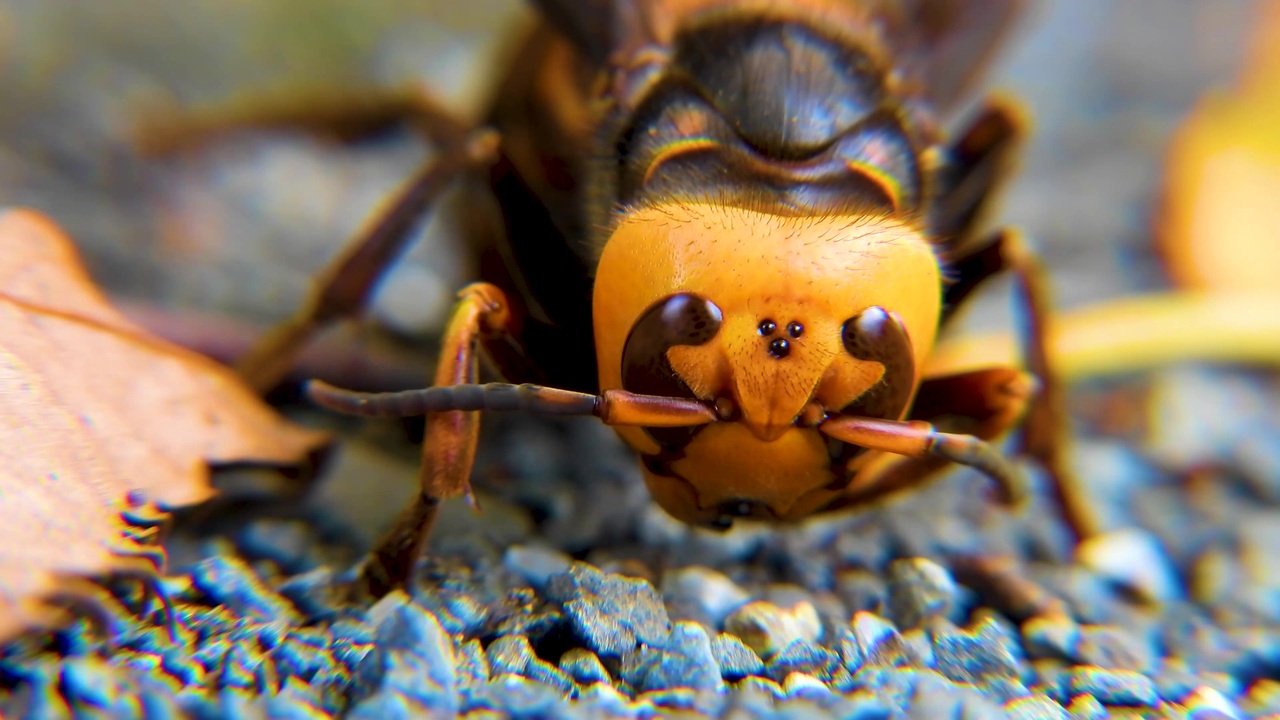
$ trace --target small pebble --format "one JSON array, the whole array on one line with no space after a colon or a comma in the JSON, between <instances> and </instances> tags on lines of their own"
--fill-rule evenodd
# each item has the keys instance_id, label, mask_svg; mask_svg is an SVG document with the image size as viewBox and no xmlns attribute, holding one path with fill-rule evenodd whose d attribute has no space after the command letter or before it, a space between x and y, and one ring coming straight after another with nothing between
<instances>
[{"instance_id":1,"label":"small pebble","mask_svg":"<svg viewBox=\"0 0 1280 720\"><path fill-rule=\"evenodd\" d=\"M60 676L61 689L67 700L73 703L108 710L115 708L122 695L124 687L118 672L101 659L93 657L67 659L62 666Z\"/></svg>"},{"instance_id":2,"label":"small pebble","mask_svg":"<svg viewBox=\"0 0 1280 720\"><path fill-rule=\"evenodd\" d=\"M159 654L131 652L119 650L115 656L109 659L108 663L126 672L152 676L161 675L155 672L162 669L163 657Z\"/></svg>"},{"instance_id":3,"label":"small pebble","mask_svg":"<svg viewBox=\"0 0 1280 720\"><path fill-rule=\"evenodd\" d=\"M775 700L783 699L786 695L781 686L771 679L756 676L752 676L743 679L734 685L734 689L739 695L763 694Z\"/></svg>"},{"instance_id":4,"label":"small pebble","mask_svg":"<svg viewBox=\"0 0 1280 720\"><path fill-rule=\"evenodd\" d=\"M739 637L762 658L769 659L796 640L805 640L816 643L821 634L821 623L813 604L804 600L789 608L783 608L765 601L754 601L742 606L728 616L725 621L725 631Z\"/></svg>"},{"instance_id":5,"label":"small pebble","mask_svg":"<svg viewBox=\"0 0 1280 720\"><path fill-rule=\"evenodd\" d=\"M479 634L489 616L490 611L488 607L477 600L471 593L450 588L438 588L432 592L423 594L417 601L427 610L436 616L437 620L449 635L469 637Z\"/></svg>"},{"instance_id":6,"label":"small pebble","mask_svg":"<svg viewBox=\"0 0 1280 720\"><path fill-rule=\"evenodd\" d=\"M766 665L767 674L776 681L781 682L788 676L794 673L803 673L829 681L834 671L840 664L840 657L837 652L803 639L794 641L782 651L770 659Z\"/></svg>"},{"instance_id":7,"label":"small pebble","mask_svg":"<svg viewBox=\"0 0 1280 720\"><path fill-rule=\"evenodd\" d=\"M1075 694L1086 693L1092 695L1105 705L1154 707L1158 704L1159 698L1153 680L1143 675L1129 670L1112 670L1083 666L1068 670L1070 693Z\"/></svg>"},{"instance_id":8,"label":"small pebble","mask_svg":"<svg viewBox=\"0 0 1280 720\"><path fill-rule=\"evenodd\" d=\"M1033 617L1024 622L1021 629L1023 646L1029 657L1038 658L1074 660L1077 656L1077 650L1081 635L1080 626L1068 617L1059 615Z\"/></svg>"},{"instance_id":9,"label":"small pebble","mask_svg":"<svg viewBox=\"0 0 1280 720\"><path fill-rule=\"evenodd\" d=\"M526 667L524 675L530 679L554 690L564 696L570 695L576 688L572 678L558 667L538 658L533 658Z\"/></svg>"},{"instance_id":10,"label":"small pebble","mask_svg":"<svg viewBox=\"0 0 1280 720\"><path fill-rule=\"evenodd\" d=\"M919 627L929 618L949 615L958 589L949 571L927 558L911 558L893 561L889 566L888 596L889 608L894 620L900 628Z\"/></svg>"},{"instance_id":11,"label":"small pebble","mask_svg":"<svg viewBox=\"0 0 1280 720\"><path fill-rule=\"evenodd\" d=\"M220 555L206 558L195 565L191 571L192 584L214 603L225 606L238 615L262 622L282 620L291 626L300 624L301 618L290 602L268 588L244 561L236 557Z\"/></svg>"},{"instance_id":12,"label":"small pebble","mask_svg":"<svg viewBox=\"0 0 1280 720\"><path fill-rule=\"evenodd\" d=\"M247 648L245 643L232 643L226 645L214 677L219 688L233 688L261 692L266 684L262 682L259 672L263 660Z\"/></svg>"},{"instance_id":13,"label":"small pebble","mask_svg":"<svg viewBox=\"0 0 1280 720\"><path fill-rule=\"evenodd\" d=\"M485 693L493 709L499 710L511 718L557 718L567 716L569 707L563 695L554 689L542 684L530 681L523 677L508 674L495 676L488 684Z\"/></svg>"},{"instance_id":14,"label":"small pebble","mask_svg":"<svg viewBox=\"0 0 1280 720\"><path fill-rule=\"evenodd\" d=\"M871 613L861 612L854 615L852 626L852 639L855 643L856 653L851 649L841 649L841 655L846 658L846 667L849 663L848 658L856 654L861 660L861 666L893 667L898 666L924 666L920 658L889 621Z\"/></svg>"},{"instance_id":15,"label":"small pebble","mask_svg":"<svg viewBox=\"0 0 1280 720\"><path fill-rule=\"evenodd\" d=\"M957 682L978 684L992 677L1017 678L1020 673L1019 663L1009 650L1013 643L990 617L972 627L961 630L943 621L930 628L930 634L933 644L934 667L945 676Z\"/></svg>"},{"instance_id":16,"label":"small pebble","mask_svg":"<svg viewBox=\"0 0 1280 720\"><path fill-rule=\"evenodd\" d=\"M1011 720L1071 720L1068 711L1049 697L1042 695L1032 695L1007 702L1003 706Z\"/></svg>"},{"instance_id":17,"label":"small pebble","mask_svg":"<svg viewBox=\"0 0 1280 720\"><path fill-rule=\"evenodd\" d=\"M1091 695L1081 694L1073 697L1067 708L1072 720L1105 720L1110 716L1107 710L1099 700Z\"/></svg>"},{"instance_id":18,"label":"small pebble","mask_svg":"<svg viewBox=\"0 0 1280 720\"><path fill-rule=\"evenodd\" d=\"M205 684L207 671L205 666L190 654L186 648L169 648L161 652L161 669L181 685L186 686L201 686Z\"/></svg>"},{"instance_id":19,"label":"small pebble","mask_svg":"<svg viewBox=\"0 0 1280 720\"><path fill-rule=\"evenodd\" d=\"M1031 691L1020 679L998 676L987 676L982 682L980 686L988 696L999 702L1008 702L1031 695Z\"/></svg>"},{"instance_id":20,"label":"small pebble","mask_svg":"<svg viewBox=\"0 0 1280 720\"><path fill-rule=\"evenodd\" d=\"M1158 540L1147 531L1130 527L1084 538L1076 549L1077 560L1104 578L1136 593L1146 600L1154 602L1169 602L1182 598L1181 584L1176 571Z\"/></svg>"},{"instance_id":21,"label":"small pebble","mask_svg":"<svg viewBox=\"0 0 1280 720\"><path fill-rule=\"evenodd\" d=\"M693 710L697 699L697 693L690 688L678 687L670 687L643 692L637 699L637 701L668 710Z\"/></svg>"},{"instance_id":22,"label":"small pebble","mask_svg":"<svg viewBox=\"0 0 1280 720\"><path fill-rule=\"evenodd\" d=\"M751 675L758 675L764 673L764 664L760 657L735 635L725 633L721 633L711 640L711 648L723 678L727 681L735 681Z\"/></svg>"},{"instance_id":23,"label":"small pebble","mask_svg":"<svg viewBox=\"0 0 1280 720\"><path fill-rule=\"evenodd\" d=\"M633 679L624 675L639 691L649 691L683 687L698 691L721 692L724 687L721 673L711 649L710 641L703 627L697 623L682 621L675 624L664 650L650 652Z\"/></svg>"},{"instance_id":24,"label":"small pebble","mask_svg":"<svg viewBox=\"0 0 1280 720\"><path fill-rule=\"evenodd\" d=\"M1244 715L1238 705L1213 688L1202 686L1195 689L1179 703L1187 710L1189 720L1244 720Z\"/></svg>"},{"instance_id":25,"label":"small pebble","mask_svg":"<svg viewBox=\"0 0 1280 720\"><path fill-rule=\"evenodd\" d=\"M816 677L802 672L792 672L786 676L782 684L783 690L789 698L807 698L817 701L821 701L831 697L832 691L823 681Z\"/></svg>"},{"instance_id":26,"label":"small pebble","mask_svg":"<svg viewBox=\"0 0 1280 720\"><path fill-rule=\"evenodd\" d=\"M636 717L640 715L634 705L614 687L606 681L589 685L579 690L577 698L580 706L585 708L589 718L592 710L599 710L598 715L605 717L614 717L627 718Z\"/></svg>"},{"instance_id":27,"label":"small pebble","mask_svg":"<svg viewBox=\"0 0 1280 720\"><path fill-rule=\"evenodd\" d=\"M537 642L563 625L564 615L558 607L541 600L531 588L517 588L511 590L491 615L485 629L485 635L524 635L530 638L531 642Z\"/></svg>"},{"instance_id":28,"label":"small pebble","mask_svg":"<svg viewBox=\"0 0 1280 720\"><path fill-rule=\"evenodd\" d=\"M367 691L373 691L368 708L376 707L381 703L399 703L392 696L403 695L415 704L441 711L456 712L458 707L457 684L457 670L452 641L433 615L411 601L403 591L394 591L378 601L369 611L369 620L376 628L376 645L359 662L355 670L359 685Z\"/></svg>"},{"instance_id":29,"label":"small pebble","mask_svg":"<svg viewBox=\"0 0 1280 720\"><path fill-rule=\"evenodd\" d=\"M1194 671L1182 660L1175 658L1167 658L1161 663L1156 672L1152 673L1159 694L1163 700L1180 703L1202 687L1210 689L1230 697L1238 696L1241 690L1239 682L1232 676L1225 673Z\"/></svg>"},{"instance_id":30,"label":"small pebble","mask_svg":"<svg viewBox=\"0 0 1280 720\"><path fill-rule=\"evenodd\" d=\"M559 668L564 671L581 686L587 686L597 683L608 683L612 680L607 670L596 654L584 648L572 648L563 654L559 660Z\"/></svg>"},{"instance_id":31,"label":"small pebble","mask_svg":"<svg viewBox=\"0 0 1280 720\"><path fill-rule=\"evenodd\" d=\"M892 708L872 691L868 689L864 689L845 693L830 705L833 716L843 720L888 720L904 716L900 708Z\"/></svg>"},{"instance_id":32,"label":"small pebble","mask_svg":"<svg viewBox=\"0 0 1280 720\"><path fill-rule=\"evenodd\" d=\"M513 545L506 550L502 560L504 567L516 574L537 591L544 592L549 581L555 575L568 572L573 564L573 558L562 552L538 546L520 545Z\"/></svg>"},{"instance_id":33,"label":"small pebble","mask_svg":"<svg viewBox=\"0 0 1280 720\"><path fill-rule=\"evenodd\" d=\"M895 675L902 682L898 691L907 695L907 716L913 720L954 717L995 718L1002 716L999 706L983 697L973 688L956 685L935 672L927 671L886 669L885 672Z\"/></svg>"},{"instance_id":34,"label":"small pebble","mask_svg":"<svg viewBox=\"0 0 1280 720\"><path fill-rule=\"evenodd\" d=\"M929 635L921 628L913 628L901 632L900 636L910 655L917 658L916 664L922 667L934 667L935 663L933 652L933 646ZM940 618L932 622L947 622Z\"/></svg>"},{"instance_id":35,"label":"small pebble","mask_svg":"<svg viewBox=\"0 0 1280 720\"><path fill-rule=\"evenodd\" d=\"M330 649L318 647L289 638L271 653L278 673L283 678L295 678L303 682L309 682L318 672L336 662Z\"/></svg>"},{"instance_id":36,"label":"small pebble","mask_svg":"<svg viewBox=\"0 0 1280 720\"><path fill-rule=\"evenodd\" d=\"M636 648L638 644L659 647L665 643L671 631L671 624L665 609L654 587L649 582L604 573L584 563L575 563L568 572L553 575L547 583L546 598L562 607L576 636L589 648L602 657L617 659Z\"/></svg>"},{"instance_id":37,"label":"small pebble","mask_svg":"<svg viewBox=\"0 0 1280 720\"><path fill-rule=\"evenodd\" d=\"M720 628L729 614L746 603L751 598L748 593L722 573L700 566L695 566L668 571L663 575L661 589L664 600L669 608L675 609L675 614L682 619L696 620L714 628ZM682 608L688 617L680 614Z\"/></svg>"},{"instance_id":38,"label":"small pebble","mask_svg":"<svg viewBox=\"0 0 1280 720\"><path fill-rule=\"evenodd\" d=\"M835 591L851 614L862 611L877 613L881 613L887 604L888 590L886 582L880 575L867 570L853 569L837 573Z\"/></svg>"},{"instance_id":39,"label":"small pebble","mask_svg":"<svg viewBox=\"0 0 1280 720\"><path fill-rule=\"evenodd\" d=\"M507 635L499 638L490 644L485 652L491 675L496 676L504 674L524 675L527 667L536 657L527 637L516 635Z\"/></svg>"}]
</instances>

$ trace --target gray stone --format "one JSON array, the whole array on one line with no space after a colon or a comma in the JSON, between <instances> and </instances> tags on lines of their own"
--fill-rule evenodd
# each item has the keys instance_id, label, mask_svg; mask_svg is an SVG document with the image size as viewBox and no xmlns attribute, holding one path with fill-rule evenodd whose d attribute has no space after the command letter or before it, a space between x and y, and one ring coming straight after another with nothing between
<instances>
[{"instance_id":1,"label":"gray stone","mask_svg":"<svg viewBox=\"0 0 1280 720\"><path fill-rule=\"evenodd\" d=\"M558 666L581 686L586 686L596 683L608 683L611 679L607 670L596 654L584 648L572 648L564 653L559 660Z\"/></svg>"},{"instance_id":2,"label":"gray stone","mask_svg":"<svg viewBox=\"0 0 1280 720\"><path fill-rule=\"evenodd\" d=\"M822 629L816 610L810 601L802 601L789 608L783 608L765 601L754 601L739 608L729 615L725 622L725 631L738 636L762 658L766 660L797 640L816 642L820 638Z\"/></svg>"},{"instance_id":3,"label":"gray stone","mask_svg":"<svg viewBox=\"0 0 1280 720\"><path fill-rule=\"evenodd\" d=\"M285 620L290 626L300 624L301 619L291 603L267 587L252 569L241 559L231 556L218 555L201 560L191 570L192 585L215 603L226 606L239 615L263 622Z\"/></svg>"},{"instance_id":4,"label":"gray stone","mask_svg":"<svg viewBox=\"0 0 1280 720\"><path fill-rule=\"evenodd\" d=\"M1180 599L1183 595L1180 582L1167 554L1156 538L1144 530L1131 527L1095 535L1083 540L1075 550L1078 561L1102 577L1136 593L1148 601L1167 602Z\"/></svg>"},{"instance_id":5,"label":"gray stone","mask_svg":"<svg viewBox=\"0 0 1280 720\"><path fill-rule=\"evenodd\" d=\"M1091 667L1077 667L1068 671L1070 691L1074 694L1082 693L1092 695L1105 705L1113 705L1155 707L1160 701L1154 682L1149 678L1136 672L1125 670L1113 670Z\"/></svg>"},{"instance_id":6,"label":"gray stone","mask_svg":"<svg viewBox=\"0 0 1280 720\"><path fill-rule=\"evenodd\" d=\"M751 675L758 675L764 673L764 664L760 657L735 635L725 633L721 633L711 640L711 647L723 678L728 681L735 681Z\"/></svg>"},{"instance_id":7,"label":"gray stone","mask_svg":"<svg viewBox=\"0 0 1280 720\"><path fill-rule=\"evenodd\" d=\"M707 690L717 692L723 690L724 684L721 673L711 649L710 641L704 629L696 623L682 621L675 624L664 650L644 651L646 656L631 677L624 676L638 691L649 691L683 687L698 691Z\"/></svg>"},{"instance_id":8,"label":"gray stone","mask_svg":"<svg viewBox=\"0 0 1280 720\"><path fill-rule=\"evenodd\" d=\"M671 624L665 609L652 585L646 581L605 574L587 564L575 563L569 571L552 576L547 585L546 594L548 600L561 606L576 636L587 646L603 658L617 659L641 645L661 647L671 633Z\"/></svg>"},{"instance_id":9,"label":"gray stone","mask_svg":"<svg viewBox=\"0 0 1280 720\"><path fill-rule=\"evenodd\" d=\"M750 595L722 573L700 566L670 570L663 575L661 586L662 595L669 609L673 610L680 619L688 619L702 622L710 627L720 628L728 614L748 602ZM681 615L682 610L687 616Z\"/></svg>"},{"instance_id":10,"label":"gray stone","mask_svg":"<svg viewBox=\"0 0 1280 720\"><path fill-rule=\"evenodd\" d=\"M955 600L957 589L955 582L948 571L936 563L926 558L910 558L893 561L889 567L889 608L896 623L902 628L911 628L920 626L929 618L949 615Z\"/></svg>"}]
</instances>

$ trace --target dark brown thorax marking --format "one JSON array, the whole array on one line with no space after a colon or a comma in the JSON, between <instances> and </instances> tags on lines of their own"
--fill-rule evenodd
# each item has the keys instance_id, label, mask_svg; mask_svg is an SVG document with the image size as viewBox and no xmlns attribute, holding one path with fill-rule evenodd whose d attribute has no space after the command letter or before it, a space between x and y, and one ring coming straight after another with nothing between
<instances>
[{"instance_id":1,"label":"dark brown thorax marking","mask_svg":"<svg viewBox=\"0 0 1280 720\"><path fill-rule=\"evenodd\" d=\"M852 403L840 410L841 414L871 418L897 420L905 413L915 386L915 364L912 344L905 328L899 318L880 307L871 307L845 321L842 331L842 341L847 352L856 359L877 362L884 366L884 372L880 380ZM834 479L829 489L837 490L845 488L854 476L847 471L847 465L864 452L865 448L834 441L830 449Z\"/></svg>"},{"instance_id":2,"label":"dark brown thorax marking","mask_svg":"<svg viewBox=\"0 0 1280 720\"><path fill-rule=\"evenodd\" d=\"M693 293L678 293L656 303L640 316L627 338L622 357L622 380L624 389L636 393L681 398L695 398L693 391L674 370L667 356L667 351L676 346L685 345L695 346L705 344L718 333L722 320L722 313L715 304ZM644 428L645 432L662 447L661 461L668 463L680 457L683 449L704 426L665 428Z\"/></svg>"}]
</instances>

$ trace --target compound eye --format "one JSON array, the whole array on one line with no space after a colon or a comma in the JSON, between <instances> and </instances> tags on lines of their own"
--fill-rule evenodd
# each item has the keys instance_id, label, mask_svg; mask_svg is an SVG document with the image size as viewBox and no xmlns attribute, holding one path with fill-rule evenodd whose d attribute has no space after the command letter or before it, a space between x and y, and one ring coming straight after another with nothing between
<instances>
[{"instance_id":1,"label":"compound eye","mask_svg":"<svg viewBox=\"0 0 1280 720\"><path fill-rule=\"evenodd\" d=\"M842 327L842 342L847 352L856 359L881 363L884 369L881 379L854 401L840 410L840 414L879 419L899 420L904 415L913 393L915 384L915 366L912 346L905 327L897 316L880 307L873 306L848 319ZM865 452L864 448L834 441L829 448L833 471L836 479L828 489L839 490L847 486L854 476L847 471L848 464Z\"/></svg>"},{"instance_id":2,"label":"compound eye","mask_svg":"<svg viewBox=\"0 0 1280 720\"><path fill-rule=\"evenodd\" d=\"M850 405L842 409L841 413L884 419L899 419L905 411L915 385L915 365L913 348L905 327L897 316L880 307L873 306L848 319L842 327L842 342L847 352L856 359L876 362L885 366L881 380Z\"/></svg>"},{"instance_id":3,"label":"compound eye","mask_svg":"<svg viewBox=\"0 0 1280 720\"><path fill-rule=\"evenodd\" d=\"M714 338L722 325L723 313L713 302L693 293L678 293L657 302L643 313L632 328L624 347L622 359L622 381L624 389L631 392L669 397L694 398L694 393L672 367L667 357L667 351L676 346L684 345L695 346L704 344ZM694 428L646 428L646 432L656 441L670 449L683 447L702 426Z\"/></svg>"}]
</instances>

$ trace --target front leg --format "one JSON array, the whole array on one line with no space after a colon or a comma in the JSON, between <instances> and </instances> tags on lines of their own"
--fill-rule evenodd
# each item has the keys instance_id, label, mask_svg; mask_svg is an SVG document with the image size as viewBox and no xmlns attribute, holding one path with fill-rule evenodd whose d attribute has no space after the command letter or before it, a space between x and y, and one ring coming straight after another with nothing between
<instances>
[{"instance_id":1,"label":"front leg","mask_svg":"<svg viewBox=\"0 0 1280 720\"><path fill-rule=\"evenodd\" d=\"M1010 502L1019 500L1023 489L1017 473L1002 465L987 467L990 455L984 443L999 437L1017 425L1035 394L1036 382L1027 374L1012 368L994 368L924 380L908 424L893 423L903 428L895 434L899 442L892 444L878 438L873 427L864 428L865 420L853 418L849 428L841 428L838 421L822 431L850 442L904 456L880 455L850 469L852 476L836 481L842 491L826 509L867 505L904 490L915 488L927 482L954 463L977 467L999 482L1002 499Z\"/></svg>"},{"instance_id":2,"label":"front leg","mask_svg":"<svg viewBox=\"0 0 1280 720\"><path fill-rule=\"evenodd\" d=\"M314 380L308 387L308 395L320 405L347 414L388 417L427 416L418 491L392 527L379 541L352 589L352 595L380 597L408 585L425 548L443 500L462 495L470 497L469 477L475 457L481 410L514 411L563 416L594 416L610 426L683 427L707 424L724 418L713 405L697 400L638 394L620 390L607 390L598 395L536 385L476 384L478 369L477 348L518 347L515 317L503 292L489 283L474 283L463 290L448 323L433 387L394 393L361 393L339 389ZM487 352L507 377L527 375L523 367L504 363L515 356Z\"/></svg>"},{"instance_id":3,"label":"front leg","mask_svg":"<svg viewBox=\"0 0 1280 720\"><path fill-rule=\"evenodd\" d=\"M918 437L938 436L936 428L966 434L955 436L959 450L982 450L981 441L998 438L1017 426L1023 419L1037 394L1037 382L1032 376L1015 368L997 367L931 378L923 382L911 416L919 430ZM989 602L1017 620L1025 620L1035 617L1059 618L1068 615L1066 604L1026 576L1017 560L1009 556L984 554L962 555L948 557L948 563L957 579L979 592ZM956 460L964 461L966 457L950 458L936 451L903 458L880 455L881 464L862 468L841 497L830 507L863 506L904 490L915 488L930 480ZM1011 499L1008 487L1001 487L1005 499ZM981 467L979 462L965 462L970 465Z\"/></svg>"},{"instance_id":4,"label":"front leg","mask_svg":"<svg viewBox=\"0 0 1280 720\"><path fill-rule=\"evenodd\" d=\"M362 568L357 589L378 598L408 584L415 566L423 554L443 500L461 495L471 496L469 477L474 461L479 431L479 413L475 411L446 411L427 415L419 478L419 489L388 532L378 541L371 556ZM498 287L485 283L475 283L463 289L447 323L433 385L439 387L475 384L478 372L477 350L482 340L513 342L513 316L505 294Z\"/></svg>"}]
</instances>

